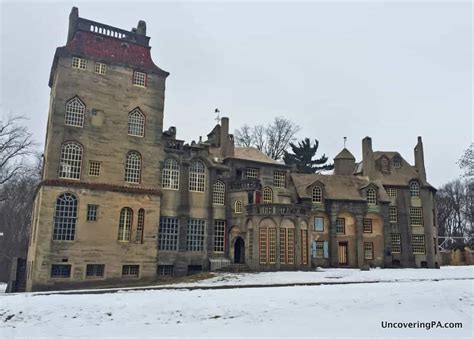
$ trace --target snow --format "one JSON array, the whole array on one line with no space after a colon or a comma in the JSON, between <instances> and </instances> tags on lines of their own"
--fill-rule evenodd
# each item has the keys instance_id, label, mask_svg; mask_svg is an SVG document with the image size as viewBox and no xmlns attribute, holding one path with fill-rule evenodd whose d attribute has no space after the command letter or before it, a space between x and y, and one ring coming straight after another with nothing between
<instances>
[{"instance_id":1,"label":"snow","mask_svg":"<svg viewBox=\"0 0 474 339\"><path fill-rule=\"evenodd\" d=\"M473 338L473 267L451 267L438 270L377 270L365 271L333 269L322 272L281 272L237 275L233 274L224 274L199 283L189 284L194 286L248 284L255 283L260 284L314 282L319 279L356 281L363 282L358 284L307 286L180 290L136 290L97 294L57 294L47 295L38 293L0 294L0 338L35 337L72 337L76 338L105 337L117 338L132 337L148 338L153 337L292 337L338 336L351 337L424 337ZM462 322L463 329L420 328L388 329L381 326L381 321L408 322ZM381 279L388 281L380 283L363 283Z\"/></svg>"},{"instance_id":2,"label":"snow","mask_svg":"<svg viewBox=\"0 0 474 339\"><path fill-rule=\"evenodd\" d=\"M7 285L6 283L0 282L0 293L4 293L6 291Z\"/></svg>"}]
</instances>

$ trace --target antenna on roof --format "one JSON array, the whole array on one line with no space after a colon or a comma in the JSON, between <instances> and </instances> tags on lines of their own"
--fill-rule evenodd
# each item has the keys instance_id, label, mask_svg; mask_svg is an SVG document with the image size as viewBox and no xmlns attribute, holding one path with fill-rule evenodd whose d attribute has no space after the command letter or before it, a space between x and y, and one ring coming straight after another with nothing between
<instances>
[{"instance_id":1,"label":"antenna on roof","mask_svg":"<svg viewBox=\"0 0 474 339\"><path fill-rule=\"evenodd\" d=\"M346 148L346 145L347 137L344 136L343 138L344 140L344 148Z\"/></svg>"},{"instance_id":2,"label":"antenna on roof","mask_svg":"<svg viewBox=\"0 0 474 339\"><path fill-rule=\"evenodd\" d=\"M220 121L220 116L219 114L220 112L218 108L216 108L214 112L214 113L218 114L217 115L215 119L217 122L218 124Z\"/></svg>"}]
</instances>

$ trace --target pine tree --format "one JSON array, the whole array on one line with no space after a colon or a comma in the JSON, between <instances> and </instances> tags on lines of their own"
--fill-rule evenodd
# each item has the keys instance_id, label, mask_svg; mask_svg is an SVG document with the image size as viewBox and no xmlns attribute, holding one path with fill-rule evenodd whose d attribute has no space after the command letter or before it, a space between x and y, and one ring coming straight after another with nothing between
<instances>
[{"instance_id":1,"label":"pine tree","mask_svg":"<svg viewBox=\"0 0 474 339\"><path fill-rule=\"evenodd\" d=\"M309 138L305 138L304 140L300 141L297 145L293 143L290 143L292 153L285 152L283 159L286 165L296 165L298 172L303 173L309 174L313 173L317 173L322 170L330 170L334 168L334 164L326 164L328 158L324 153L320 158L312 160L315 156L319 146L319 141L315 140L313 147Z\"/></svg>"}]
</instances>

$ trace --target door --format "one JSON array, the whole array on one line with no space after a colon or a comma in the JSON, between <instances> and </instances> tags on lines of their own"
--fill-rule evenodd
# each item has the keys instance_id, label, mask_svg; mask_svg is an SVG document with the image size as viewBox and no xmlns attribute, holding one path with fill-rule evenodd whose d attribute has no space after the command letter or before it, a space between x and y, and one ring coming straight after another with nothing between
<instances>
[{"instance_id":1,"label":"door","mask_svg":"<svg viewBox=\"0 0 474 339\"><path fill-rule=\"evenodd\" d=\"M240 263L240 264L244 263L244 252L245 254L244 242L242 238L240 237L238 237L235 242L234 247L234 263Z\"/></svg>"},{"instance_id":2,"label":"door","mask_svg":"<svg viewBox=\"0 0 474 339\"><path fill-rule=\"evenodd\" d=\"M347 242L342 242L344 243L339 243L339 265L347 265L348 263L348 246Z\"/></svg>"}]
</instances>

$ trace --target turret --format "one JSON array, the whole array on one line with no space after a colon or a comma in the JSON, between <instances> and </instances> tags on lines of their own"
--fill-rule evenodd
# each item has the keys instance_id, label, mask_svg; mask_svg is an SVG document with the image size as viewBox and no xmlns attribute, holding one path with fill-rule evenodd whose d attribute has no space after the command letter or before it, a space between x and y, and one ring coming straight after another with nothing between
<instances>
[{"instance_id":1,"label":"turret","mask_svg":"<svg viewBox=\"0 0 474 339\"><path fill-rule=\"evenodd\" d=\"M352 175L354 171L355 165L355 158L352 154L348 149L344 148L334 159L334 174L337 175Z\"/></svg>"}]
</instances>

